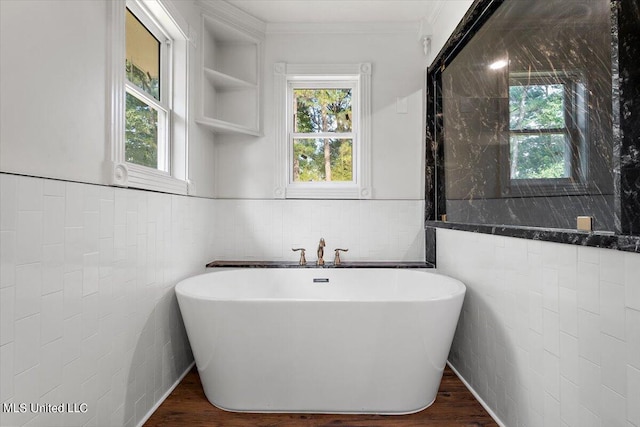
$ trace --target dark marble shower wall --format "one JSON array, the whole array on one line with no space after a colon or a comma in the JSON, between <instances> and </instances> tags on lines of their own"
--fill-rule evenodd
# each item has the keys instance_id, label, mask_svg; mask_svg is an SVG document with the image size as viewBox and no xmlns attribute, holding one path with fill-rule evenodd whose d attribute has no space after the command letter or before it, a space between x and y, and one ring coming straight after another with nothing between
<instances>
[{"instance_id":1,"label":"dark marble shower wall","mask_svg":"<svg viewBox=\"0 0 640 427\"><path fill-rule=\"evenodd\" d=\"M444 150L444 191L447 220L453 222L575 229L577 215L594 216L594 230L615 231L615 207L612 81L612 46L610 5L608 0L588 0L567 2L563 0L505 0L496 11L442 72L442 142ZM514 137L514 114L510 121L509 87L519 85L564 88L564 121L570 129L564 156L563 178L516 178L513 162L515 157L510 138ZM490 66L501 60L506 62L504 67Z\"/></svg>"},{"instance_id":2,"label":"dark marble shower wall","mask_svg":"<svg viewBox=\"0 0 640 427\"><path fill-rule=\"evenodd\" d=\"M427 74L427 130L425 211L427 239L431 228L443 228L629 251L640 253L640 65L640 2L636 0L579 0L575 1L541 0L475 0L469 10L430 67ZM544 75L553 77L554 73L572 84L575 109L564 115L571 136L563 163L565 170L561 179L536 181L518 176L520 171L511 164L513 142L509 139L522 130L512 125L509 86L519 86L531 76L533 85L544 85ZM576 231L577 215L593 215L595 232ZM506 60L505 64L490 71L486 67L499 59ZM440 221L445 213L448 222Z\"/></svg>"},{"instance_id":3,"label":"dark marble shower wall","mask_svg":"<svg viewBox=\"0 0 640 427\"><path fill-rule=\"evenodd\" d=\"M616 199L616 212L620 212L617 219L616 231L624 235L631 235L640 236L640 65L640 2L636 0L622 0L616 2L613 15L615 22L613 34L614 40L614 59L614 82L618 82L618 87L614 89L614 135L618 138L615 151L618 164L614 168L616 175L614 181L617 188L615 192L621 196Z\"/></svg>"}]
</instances>

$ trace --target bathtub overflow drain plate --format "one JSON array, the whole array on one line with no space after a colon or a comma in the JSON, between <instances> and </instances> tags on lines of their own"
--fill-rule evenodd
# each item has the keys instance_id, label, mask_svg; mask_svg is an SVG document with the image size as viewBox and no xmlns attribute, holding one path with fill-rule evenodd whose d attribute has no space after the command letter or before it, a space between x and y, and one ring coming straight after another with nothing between
<instances>
[{"instance_id":1,"label":"bathtub overflow drain plate","mask_svg":"<svg viewBox=\"0 0 640 427\"><path fill-rule=\"evenodd\" d=\"M327 278L314 278L313 281L315 283L329 283L329 279Z\"/></svg>"}]
</instances>

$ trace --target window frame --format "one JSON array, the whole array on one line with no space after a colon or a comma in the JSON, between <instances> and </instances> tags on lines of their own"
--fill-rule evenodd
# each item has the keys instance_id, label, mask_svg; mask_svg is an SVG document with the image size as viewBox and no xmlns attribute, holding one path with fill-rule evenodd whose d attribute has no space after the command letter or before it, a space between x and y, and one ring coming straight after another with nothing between
<instances>
[{"instance_id":1,"label":"window frame","mask_svg":"<svg viewBox=\"0 0 640 427\"><path fill-rule=\"evenodd\" d=\"M559 72L510 72L506 79L507 83L506 110L503 115L506 121L505 128L506 140L502 150L502 157L508 161L501 161L502 169L502 180L507 184L503 186L503 195L529 197L533 196L574 195L584 194L588 191L586 174L588 161L588 152L586 151L588 134L587 127L588 120L586 107L588 103L584 89L584 76L578 72ZM564 135L569 146L564 158L568 161L569 176L560 178L511 178L511 135L560 134ZM513 130L510 126L509 90L514 80L524 84L537 85L563 85L564 119L565 126L561 128L552 128ZM584 117L580 118L581 113Z\"/></svg>"},{"instance_id":2,"label":"window frame","mask_svg":"<svg viewBox=\"0 0 640 427\"><path fill-rule=\"evenodd\" d=\"M159 43L159 88L160 100L156 99L134 83L129 80L125 73L125 92L158 112L158 136L157 144L158 150L157 154L158 162L157 171L170 174L170 132L171 126L170 121L172 101L172 61L171 63L173 40L169 36L136 1L127 1L126 7L140 23ZM126 161L128 165L146 166ZM125 157L126 155L126 137L125 139Z\"/></svg>"},{"instance_id":3,"label":"window frame","mask_svg":"<svg viewBox=\"0 0 640 427\"><path fill-rule=\"evenodd\" d=\"M188 125L189 113L188 109L190 38L192 30L173 5L165 0L112 0L110 4L109 12L110 32L110 57L107 77L110 89L108 113L110 126L109 130L110 156L105 165L105 172L109 183L116 186L137 188L179 194L192 194L194 186L188 179ZM158 151L158 162L161 170L128 162L125 155L125 105L127 93L161 111L165 111L164 125L166 130L163 142L163 152ZM158 34L162 36L161 45L160 93L161 97L159 102L148 95L127 79L125 70L126 40L125 27L126 9L130 10L139 21L158 39ZM163 53L166 61L162 59Z\"/></svg>"},{"instance_id":4,"label":"window frame","mask_svg":"<svg viewBox=\"0 0 640 427\"><path fill-rule=\"evenodd\" d=\"M303 187L308 185L312 188L317 187L317 184L328 184L328 181L318 182L294 181L294 172L293 168L294 160L294 141L297 139L351 139L352 143L352 181L329 181L338 187L356 184L356 160L358 153L359 104L357 78L343 79L326 78L321 80L316 79L312 80L292 79L288 80L287 96L288 100L287 110L289 119L287 122L288 146L288 185L294 187ZM351 104L352 126L350 132L311 132L307 133L301 132L295 132L295 122L294 93L296 89L351 89Z\"/></svg>"},{"instance_id":5,"label":"window frame","mask_svg":"<svg viewBox=\"0 0 640 427\"><path fill-rule=\"evenodd\" d=\"M370 119L371 115L370 96L371 63L346 64L296 64L276 63L274 67L275 84L276 156L276 185L274 191L274 198L305 199L367 199L372 197L370 171ZM352 181L293 182L293 138L305 134L293 133L293 88L339 88L343 86L352 88L352 132L336 134L341 136L352 135ZM309 137L319 138L327 134L319 133Z\"/></svg>"}]
</instances>

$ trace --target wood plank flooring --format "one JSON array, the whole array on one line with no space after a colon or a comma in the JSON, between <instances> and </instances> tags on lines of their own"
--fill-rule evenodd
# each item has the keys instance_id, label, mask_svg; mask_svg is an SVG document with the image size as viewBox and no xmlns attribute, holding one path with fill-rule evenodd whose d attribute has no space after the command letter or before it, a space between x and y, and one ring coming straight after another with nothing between
<instances>
[{"instance_id":1,"label":"wood plank flooring","mask_svg":"<svg viewBox=\"0 0 640 427\"><path fill-rule=\"evenodd\" d=\"M192 369L183 380L144 425L146 427L190 426L195 427L351 427L414 427L423 426L456 427L481 427L498 426L495 422L452 371L446 367L435 403L428 408L416 414L397 416L365 415L301 414L254 414L226 412L211 405L204 395L196 368Z\"/></svg>"}]
</instances>

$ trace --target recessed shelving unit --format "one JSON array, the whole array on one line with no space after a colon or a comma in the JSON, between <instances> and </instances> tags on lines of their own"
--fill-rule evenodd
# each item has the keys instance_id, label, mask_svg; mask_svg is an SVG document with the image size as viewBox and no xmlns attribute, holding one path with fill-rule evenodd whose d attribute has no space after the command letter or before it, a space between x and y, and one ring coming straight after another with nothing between
<instances>
[{"instance_id":1,"label":"recessed shelving unit","mask_svg":"<svg viewBox=\"0 0 640 427\"><path fill-rule=\"evenodd\" d=\"M202 19L202 57L200 110L196 122L207 127L215 133L237 133L258 136L262 135L260 102L261 88L261 61L262 39L255 31L248 30L246 25L234 24L230 19L215 16L215 11L205 10Z\"/></svg>"}]
</instances>

